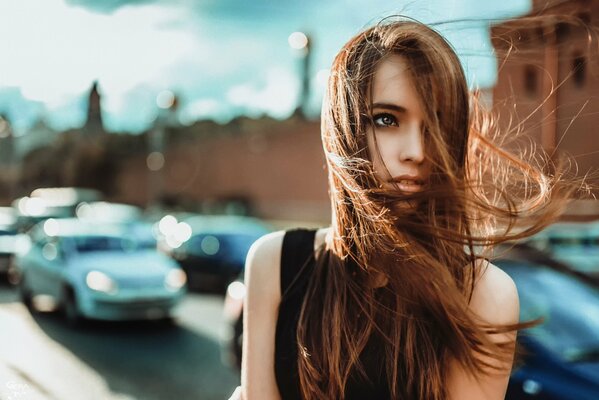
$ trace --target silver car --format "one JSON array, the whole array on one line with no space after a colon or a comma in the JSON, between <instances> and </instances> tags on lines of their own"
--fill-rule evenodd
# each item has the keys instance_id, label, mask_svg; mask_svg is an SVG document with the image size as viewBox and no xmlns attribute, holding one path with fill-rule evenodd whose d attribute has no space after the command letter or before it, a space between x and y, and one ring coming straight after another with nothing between
<instances>
[{"instance_id":1,"label":"silver car","mask_svg":"<svg viewBox=\"0 0 599 400\"><path fill-rule=\"evenodd\" d=\"M69 322L76 325L82 318L109 320L156 319L169 317L173 309L181 300L186 290L186 275L173 260L156 250L156 243L151 234L151 225L142 223L116 224L85 221L73 219L49 219L36 225L29 233L29 244L16 255L15 264L20 277L19 286L22 300L30 307L35 296L42 295L53 300L63 310Z\"/></svg>"}]
</instances>

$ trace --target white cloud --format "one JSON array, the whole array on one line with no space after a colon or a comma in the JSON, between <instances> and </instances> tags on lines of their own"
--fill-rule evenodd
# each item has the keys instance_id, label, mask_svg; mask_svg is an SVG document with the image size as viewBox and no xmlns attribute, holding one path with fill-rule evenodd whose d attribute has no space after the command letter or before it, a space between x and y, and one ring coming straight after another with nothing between
<instances>
[{"instance_id":1,"label":"white cloud","mask_svg":"<svg viewBox=\"0 0 599 400\"><path fill-rule=\"evenodd\" d=\"M111 92L124 92L142 82L159 80L161 71L168 65L175 62L191 48L191 40L185 33L160 30L157 26L178 16L175 10L156 6L126 7L109 16L91 13L80 8L69 7L59 0L20 0L0 3L0 38L14 38L2 46L3 52L0 61L0 86L19 86L26 98L59 104L87 90L93 80L100 79L105 89Z\"/></svg>"},{"instance_id":2,"label":"white cloud","mask_svg":"<svg viewBox=\"0 0 599 400\"><path fill-rule=\"evenodd\" d=\"M289 70L280 68L269 68L266 73L263 85L258 85L254 83L248 83L235 86L228 90L226 96L230 103L246 110L251 114L258 115L261 113L266 113L277 118L283 118L289 115L297 105L299 97L299 85L297 76L293 75Z\"/></svg>"},{"instance_id":3,"label":"white cloud","mask_svg":"<svg viewBox=\"0 0 599 400\"><path fill-rule=\"evenodd\" d=\"M227 118L227 107L223 104L214 99L202 98L192 102L180 111L179 115L179 119L182 124L187 125L192 124L195 120L206 119L213 117L222 118Z\"/></svg>"}]
</instances>

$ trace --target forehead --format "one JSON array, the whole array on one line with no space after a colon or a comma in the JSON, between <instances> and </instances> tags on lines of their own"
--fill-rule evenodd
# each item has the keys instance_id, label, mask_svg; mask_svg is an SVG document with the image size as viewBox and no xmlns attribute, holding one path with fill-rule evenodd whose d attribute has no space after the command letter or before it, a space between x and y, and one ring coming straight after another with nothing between
<instances>
[{"instance_id":1,"label":"forehead","mask_svg":"<svg viewBox=\"0 0 599 400\"><path fill-rule=\"evenodd\" d=\"M372 103L388 103L401 105L409 110L420 110L419 102L418 100L419 96L414 86L414 83L410 73L408 65L404 58L398 55L392 55L383 59L376 68L373 79L372 96Z\"/></svg>"}]
</instances>

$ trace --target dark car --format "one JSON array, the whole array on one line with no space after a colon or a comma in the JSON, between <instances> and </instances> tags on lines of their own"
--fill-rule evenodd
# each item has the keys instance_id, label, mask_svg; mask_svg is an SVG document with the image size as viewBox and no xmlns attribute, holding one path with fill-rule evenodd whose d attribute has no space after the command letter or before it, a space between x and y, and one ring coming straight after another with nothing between
<instances>
[{"instance_id":1,"label":"dark car","mask_svg":"<svg viewBox=\"0 0 599 400\"><path fill-rule=\"evenodd\" d=\"M541 316L545 319L542 324L522 332L519 336L520 344L524 351L523 366L517 369L511 377L506 398L512 400L536 399L541 400L599 400L599 289L596 280L582 274L540 252L525 246L519 246L493 261L513 278L517 286L520 298L521 320L531 320Z\"/></svg>"},{"instance_id":2,"label":"dark car","mask_svg":"<svg viewBox=\"0 0 599 400\"><path fill-rule=\"evenodd\" d=\"M269 226L257 219L249 217L224 215L199 215L185 219L176 225L173 236L182 231L188 230L188 234L179 241L174 237L171 241L167 235L165 240L167 252L175 259L188 275L188 288L210 291L223 292L229 283L235 279L242 271L247 253L253 242L262 236L270 232Z\"/></svg>"}]
</instances>

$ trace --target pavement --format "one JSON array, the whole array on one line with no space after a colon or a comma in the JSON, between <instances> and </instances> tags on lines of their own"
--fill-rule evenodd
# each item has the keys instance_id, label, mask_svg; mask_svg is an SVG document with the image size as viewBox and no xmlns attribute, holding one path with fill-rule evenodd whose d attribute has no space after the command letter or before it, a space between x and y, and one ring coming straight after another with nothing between
<instances>
[{"instance_id":1,"label":"pavement","mask_svg":"<svg viewBox=\"0 0 599 400\"><path fill-rule=\"evenodd\" d=\"M33 320L24 306L19 303L3 304L0 310L0 400L81 400L81 394L85 393L86 400L133 400L129 396L111 392L106 383L97 373L67 350L50 339Z\"/></svg>"}]
</instances>

